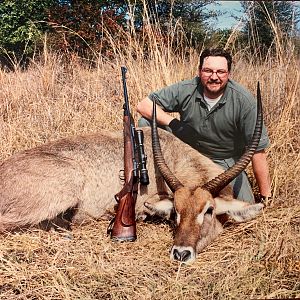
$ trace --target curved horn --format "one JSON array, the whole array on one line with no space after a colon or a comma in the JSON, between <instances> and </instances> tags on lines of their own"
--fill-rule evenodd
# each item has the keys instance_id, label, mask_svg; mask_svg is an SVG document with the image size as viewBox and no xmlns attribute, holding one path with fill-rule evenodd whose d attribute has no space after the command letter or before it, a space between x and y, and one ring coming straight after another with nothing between
<instances>
[{"instance_id":1,"label":"curved horn","mask_svg":"<svg viewBox=\"0 0 300 300\"><path fill-rule=\"evenodd\" d=\"M182 187L183 187L183 185L174 175L170 170L166 163L162 154L157 128L156 111L156 102L154 97L153 102L152 124L152 146L154 161L156 165L161 173L170 189L174 192L178 189Z\"/></svg>"},{"instance_id":2,"label":"curved horn","mask_svg":"<svg viewBox=\"0 0 300 300\"><path fill-rule=\"evenodd\" d=\"M202 188L208 190L213 196L217 196L219 192L235 178L246 168L250 161L259 143L262 131L263 120L263 116L261 99L260 86L258 81L257 88L257 118L255 127L251 142L244 154L241 157L234 165L224 172L218 176L203 185Z\"/></svg>"}]
</instances>

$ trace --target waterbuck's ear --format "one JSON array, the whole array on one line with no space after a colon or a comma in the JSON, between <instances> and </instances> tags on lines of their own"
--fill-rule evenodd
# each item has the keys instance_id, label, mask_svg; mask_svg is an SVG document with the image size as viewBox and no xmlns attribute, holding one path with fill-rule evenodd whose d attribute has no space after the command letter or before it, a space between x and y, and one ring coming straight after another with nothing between
<instances>
[{"instance_id":1,"label":"waterbuck's ear","mask_svg":"<svg viewBox=\"0 0 300 300\"><path fill-rule=\"evenodd\" d=\"M258 203L256 204L250 205L243 208L239 210L228 211L227 214L231 217L237 222L245 222L250 220L254 218L261 213L264 206L262 203Z\"/></svg>"},{"instance_id":2,"label":"waterbuck's ear","mask_svg":"<svg viewBox=\"0 0 300 300\"><path fill-rule=\"evenodd\" d=\"M262 209L263 209L264 205L260 203L256 204L250 204L246 202L240 200L234 199L222 199L221 197L217 197L216 199L215 197L216 209L216 213L217 215L224 214L224 213L228 215L238 222L244 222L250 220L254 218L261 213Z\"/></svg>"},{"instance_id":3,"label":"waterbuck's ear","mask_svg":"<svg viewBox=\"0 0 300 300\"><path fill-rule=\"evenodd\" d=\"M170 219L171 214L174 208L174 202L169 199L164 199L152 204L148 202L145 202L144 205L150 212L151 215L155 215L168 219Z\"/></svg>"}]
</instances>

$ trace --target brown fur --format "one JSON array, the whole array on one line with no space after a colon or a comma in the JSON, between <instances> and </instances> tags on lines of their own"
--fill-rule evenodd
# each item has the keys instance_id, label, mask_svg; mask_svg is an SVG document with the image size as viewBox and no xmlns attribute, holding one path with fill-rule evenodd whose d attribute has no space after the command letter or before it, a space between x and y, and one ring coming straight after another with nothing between
<instances>
[{"instance_id":1,"label":"brown fur","mask_svg":"<svg viewBox=\"0 0 300 300\"><path fill-rule=\"evenodd\" d=\"M197 195L186 188L183 188L175 192L175 201L174 205L176 209L177 214L180 215L180 221L178 225L175 233L174 244L178 246L184 246L188 245L192 247L192 248L196 248L198 242L200 238L200 230L201 226L196 221L198 215L203 209L206 202L201 199L197 198Z\"/></svg>"},{"instance_id":2,"label":"brown fur","mask_svg":"<svg viewBox=\"0 0 300 300\"><path fill-rule=\"evenodd\" d=\"M98 134L79 136L48 143L44 145L18 153L3 162L0 166L0 231L12 230L19 227L38 224L43 221L50 220L71 209L76 209L72 222L81 222L90 218L99 218L104 215L106 211L115 205L114 195L121 189L122 184L119 178L119 172L123 167L123 132L112 133L101 130ZM186 186L193 189L222 172L221 168L167 132L160 130L160 137L163 151L166 161L170 168L178 178ZM145 136L145 148L148 158L148 168L150 179L150 186L140 188L136 209L140 212L144 210L143 204L146 200L151 203L157 194L157 187L161 190L163 185L157 182L154 169L151 142L150 128L143 128ZM230 191L223 190L223 193L230 197Z\"/></svg>"}]
</instances>

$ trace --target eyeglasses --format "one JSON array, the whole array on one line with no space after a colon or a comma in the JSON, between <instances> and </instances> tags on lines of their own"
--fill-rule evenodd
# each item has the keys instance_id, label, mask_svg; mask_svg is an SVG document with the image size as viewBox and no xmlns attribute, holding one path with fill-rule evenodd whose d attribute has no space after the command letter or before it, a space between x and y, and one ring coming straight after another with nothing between
<instances>
[{"instance_id":1,"label":"eyeglasses","mask_svg":"<svg viewBox=\"0 0 300 300\"><path fill-rule=\"evenodd\" d=\"M201 70L204 76L210 77L211 76L212 76L215 72L217 76L221 78L221 77L225 77L228 73L228 71L222 69L214 71L210 69L206 68L205 68Z\"/></svg>"}]
</instances>

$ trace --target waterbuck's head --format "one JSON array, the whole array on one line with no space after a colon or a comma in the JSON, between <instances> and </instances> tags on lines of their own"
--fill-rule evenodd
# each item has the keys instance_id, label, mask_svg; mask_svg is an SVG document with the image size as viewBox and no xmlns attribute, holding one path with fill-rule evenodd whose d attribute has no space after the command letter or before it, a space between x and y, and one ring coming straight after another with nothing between
<instances>
[{"instance_id":1,"label":"waterbuck's head","mask_svg":"<svg viewBox=\"0 0 300 300\"><path fill-rule=\"evenodd\" d=\"M207 183L192 190L186 187L176 178L167 165L163 157L160 145L157 127L156 116L156 100L153 101L152 145L155 163L169 187L174 192L174 202L167 201L164 205L175 210L177 226L176 225L174 243L171 252L172 259L187 263L191 263L196 257L197 250L202 249L221 231L221 224L217 222L216 215L221 210L217 208L217 199L219 192L244 170L249 163L256 149L259 142L262 130L262 124L263 120L259 84L257 90L257 120L251 144L241 158L237 161L235 165ZM261 209L261 205L259 207L254 209Z\"/></svg>"}]
</instances>

